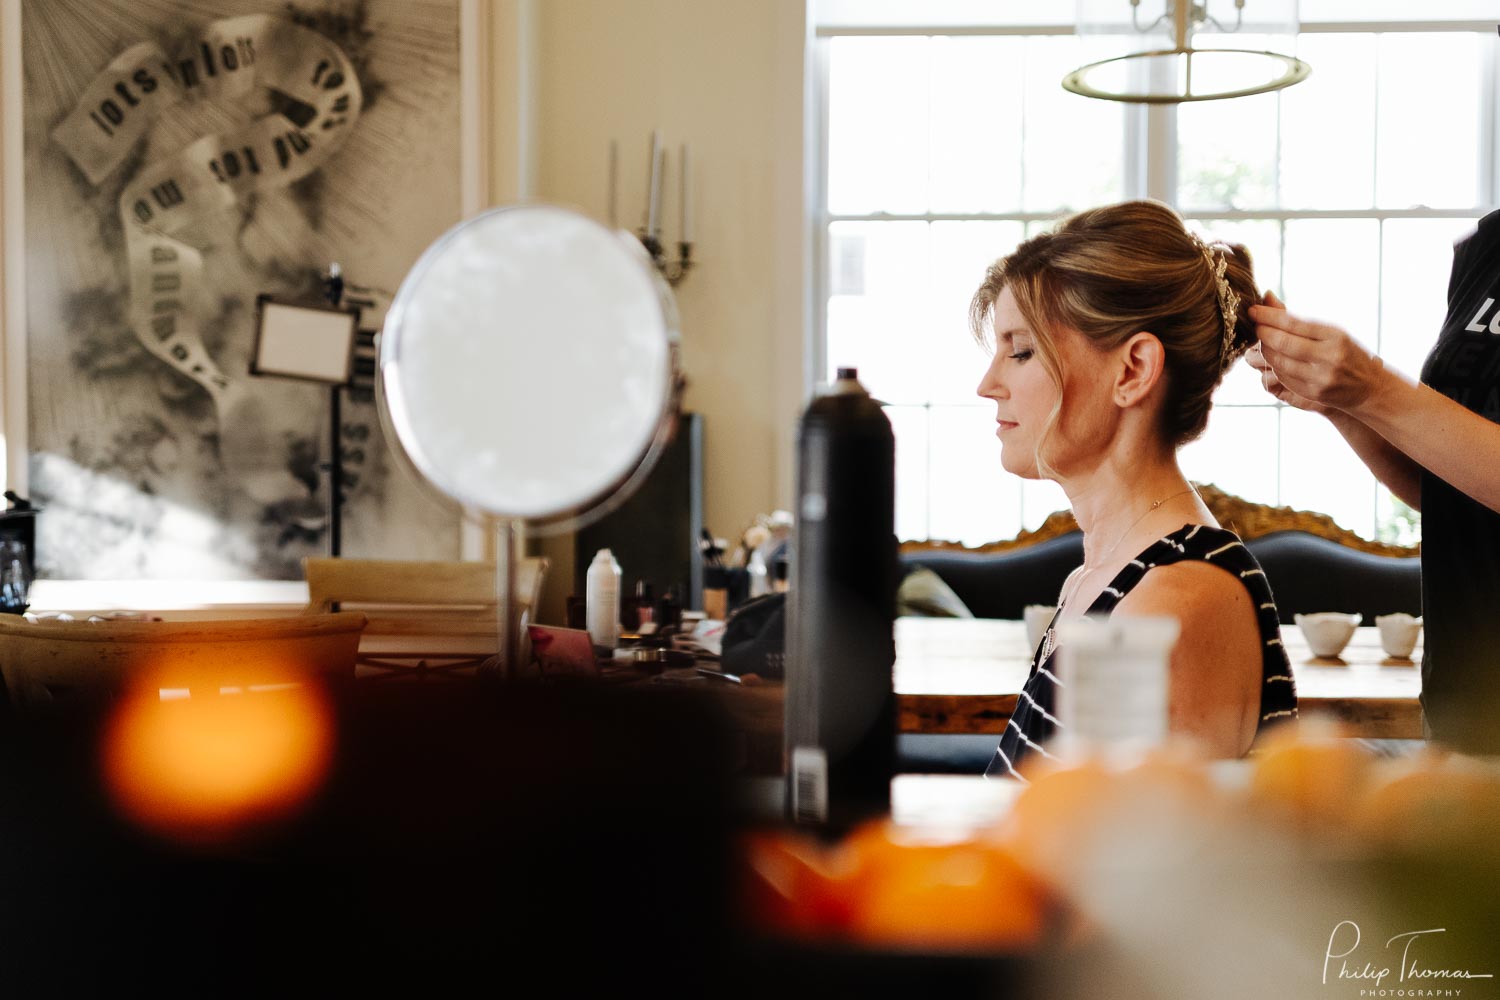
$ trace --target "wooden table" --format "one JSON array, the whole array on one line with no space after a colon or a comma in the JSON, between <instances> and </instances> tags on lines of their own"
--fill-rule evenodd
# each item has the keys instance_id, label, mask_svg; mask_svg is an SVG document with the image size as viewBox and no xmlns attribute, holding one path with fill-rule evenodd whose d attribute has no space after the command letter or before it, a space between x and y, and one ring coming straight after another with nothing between
<instances>
[{"instance_id":1,"label":"wooden table","mask_svg":"<svg viewBox=\"0 0 1500 1000\"><path fill-rule=\"evenodd\" d=\"M1000 733L1010 715L1029 670L1030 651L1022 621L988 619L901 618L897 621L895 678L900 731L910 733ZM1295 675L1303 714L1324 713L1348 725L1352 734L1367 738L1421 738L1419 644L1411 660L1391 660L1382 652L1376 628L1359 628L1339 660L1313 658L1297 626L1287 626L1281 632ZM697 677L692 670L668 670L652 683L689 684L720 692L737 723L750 731L779 731L782 717L782 685L773 682L749 688ZM367 635L361 646L361 654L409 654L413 650L482 656L490 650L481 636L455 633L441 636L407 635Z\"/></svg>"},{"instance_id":2,"label":"wooden table","mask_svg":"<svg viewBox=\"0 0 1500 1000\"><path fill-rule=\"evenodd\" d=\"M903 618L897 621L895 684L898 693L901 731L917 733L999 733L1010 715L1029 670L1030 649L1022 622L1012 620ZM1390 660L1381 649L1377 628L1360 627L1338 660L1312 656L1299 628L1292 624L1281 631L1297 686L1302 714L1324 713L1348 725L1355 735L1368 738L1421 738L1420 678L1421 643L1410 660Z\"/></svg>"}]
</instances>

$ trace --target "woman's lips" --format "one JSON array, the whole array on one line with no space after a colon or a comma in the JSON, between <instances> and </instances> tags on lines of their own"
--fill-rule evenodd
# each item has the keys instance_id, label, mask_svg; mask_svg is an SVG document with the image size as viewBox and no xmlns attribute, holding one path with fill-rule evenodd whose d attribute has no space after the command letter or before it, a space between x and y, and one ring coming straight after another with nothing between
<instances>
[{"instance_id":1,"label":"woman's lips","mask_svg":"<svg viewBox=\"0 0 1500 1000\"><path fill-rule=\"evenodd\" d=\"M997 435L1002 434L1007 431L1015 428L1019 425L1015 422L1001 420L997 420Z\"/></svg>"}]
</instances>

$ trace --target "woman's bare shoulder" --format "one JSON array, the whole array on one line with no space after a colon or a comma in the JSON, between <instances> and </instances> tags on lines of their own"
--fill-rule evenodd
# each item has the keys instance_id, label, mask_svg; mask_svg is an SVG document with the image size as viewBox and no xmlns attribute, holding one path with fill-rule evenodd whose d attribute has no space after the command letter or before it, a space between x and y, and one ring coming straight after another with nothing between
<instances>
[{"instance_id":1,"label":"woman's bare shoulder","mask_svg":"<svg viewBox=\"0 0 1500 1000\"><path fill-rule=\"evenodd\" d=\"M1250 595L1245 586L1232 571L1202 560L1192 559L1153 568L1118 602L1114 613L1128 615L1168 615L1182 620L1185 628L1191 623L1231 620L1240 617L1233 612L1242 607L1253 609ZM1253 615L1248 622L1254 626Z\"/></svg>"}]
</instances>

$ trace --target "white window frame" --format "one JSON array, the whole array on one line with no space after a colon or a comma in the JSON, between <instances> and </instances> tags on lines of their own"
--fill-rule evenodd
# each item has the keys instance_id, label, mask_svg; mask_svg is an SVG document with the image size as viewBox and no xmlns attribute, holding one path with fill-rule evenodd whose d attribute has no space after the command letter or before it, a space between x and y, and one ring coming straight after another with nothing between
<instances>
[{"instance_id":1,"label":"white window frame","mask_svg":"<svg viewBox=\"0 0 1500 1000\"><path fill-rule=\"evenodd\" d=\"M1174 206L1186 217L1206 221L1277 221L1331 219L1423 219L1474 218L1500 206L1500 132L1495 119L1500 110L1500 67L1493 44L1481 53L1481 79L1490 81L1480 96L1480 149L1486 152L1480 175L1481 204L1477 209L1375 208L1320 210L1201 210L1177 203L1176 106L1126 105L1123 198L1153 198ZM1056 212L863 214L831 213L828 206L830 42L837 37L998 36L1074 35L1073 24L1001 25L818 25L815 29L811 107L816 110L813 181L814 200L809 215L815 263L811 293L813 307L808 336L813 363L806 372L805 393L810 396L827 370L828 308L832 285L828 240L829 226L838 222L1046 222L1059 218ZM1418 21L1316 21L1299 24L1300 34L1359 33L1496 32L1496 22L1466 19ZM1227 408L1287 408L1282 403L1270 400L1262 404L1220 404ZM927 402L918 405L928 412L957 405ZM1378 526L1379 491L1372 496Z\"/></svg>"}]
</instances>

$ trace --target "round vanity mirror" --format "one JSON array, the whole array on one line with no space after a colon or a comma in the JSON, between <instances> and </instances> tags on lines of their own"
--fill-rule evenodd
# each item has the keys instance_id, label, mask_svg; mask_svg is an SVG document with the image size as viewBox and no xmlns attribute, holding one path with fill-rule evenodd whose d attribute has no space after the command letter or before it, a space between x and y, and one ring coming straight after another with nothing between
<instances>
[{"instance_id":1,"label":"round vanity mirror","mask_svg":"<svg viewBox=\"0 0 1500 1000\"><path fill-rule=\"evenodd\" d=\"M570 530L617 504L648 470L670 429L677 383L677 321L671 294L637 240L570 210L537 204L491 210L453 227L424 253L402 284L391 306L379 348L380 386L390 429L421 476L470 513L526 522L534 531Z\"/></svg>"},{"instance_id":2,"label":"round vanity mirror","mask_svg":"<svg viewBox=\"0 0 1500 1000\"><path fill-rule=\"evenodd\" d=\"M679 387L677 318L671 294L637 239L570 210L542 204L493 209L453 227L425 252L398 289L379 340L379 384L382 414L400 449L420 476L470 514L498 522L497 587L504 672L514 676L523 639L512 607L521 528L551 532L574 529L621 503L650 469L671 431Z\"/></svg>"}]
</instances>

